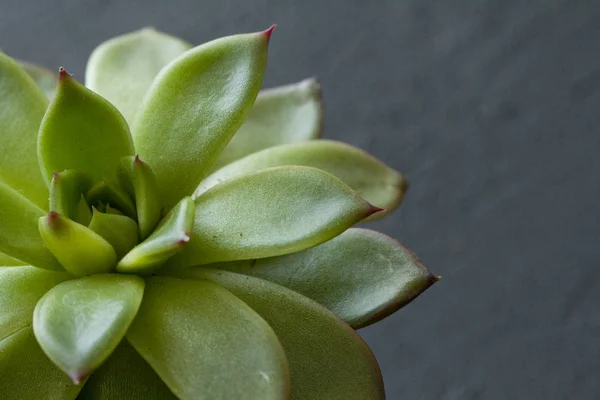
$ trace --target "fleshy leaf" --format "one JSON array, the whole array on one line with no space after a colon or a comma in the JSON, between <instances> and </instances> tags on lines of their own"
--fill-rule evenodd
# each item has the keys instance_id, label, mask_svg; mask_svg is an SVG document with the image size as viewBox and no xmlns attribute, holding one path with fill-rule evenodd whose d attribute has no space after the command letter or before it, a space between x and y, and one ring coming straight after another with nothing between
<instances>
[{"instance_id":1,"label":"fleshy leaf","mask_svg":"<svg viewBox=\"0 0 600 400\"><path fill-rule=\"evenodd\" d=\"M14 267L0 267L0 340L5 338L14 333L20 329L30 326L32 322L33 311L38 300L50 289L60 283L70 278L69 275L63 272L44 270L30 266L16 266Z\"/></svg>"},{"instance_id":2,"label":"fleshy leaf","mask_svg":"<svg viewBox=\"0 0 600 400\"><path fill-rule=\"evenodd\" d=\"M65 170L65 171L53 173L53 177L50 186L50 211L55 211L75 221L81 212L80 205L82 194L86 194L92 185L92 178L87 174L74 170Z\"/></svg>"},{"instance_id":3,"label":"fleshy leaf","mask_svg":"<svg viewBox=\"0 0 600 400\"><path fill-rule=\"evenodd\" d=\"M292 398L296 400L312 400L316 399L339 400L373 400L385 398L382 377L376 360L368 347L353 329L322 306L299 294L282 287L260 279L223 271L218 271L202 268L184 271L202 279L208 279L226 288L251 307L268 322L283 345L290 364L292 383Z\"/></svg>"},{"instance_id":4,"label":"fleshy leaf","mask_svg":"<svg viewBox=\"0 0 600 400\"><path fill-rule=\"evenodd\" d=\"M156 182L156 178L151 167L137 157L128 157L122 160L126 172L129 177L134 195L137 213L137 217L139 228L140 238L144 239L149 236L160 220L162 209L159 190Z\"/></svg>"},{"instance_id":5,"label":"fleshy leaf","mask_svg":"<svg viewBox=\"0 0 600 400\"><path fill-rule=\"evenodd\" d=\"M28 74L33 80L36 84L44 93L48 99L52 99L56 90L57 82L56 76L53 72L46 68L28 62L20 61L21 66Z\"/></svg>"},{"instance_id":6,"label":"fleshy leaf","mask_svg":"<svg viewBox=\"0 0 600 400\"><path fill-rule=\"evenodd\" d=\"M86 226L91 222L92 216L92 212L83 194L82 194L78 203L74 219L74 221Z\"/></svg>"},{"instance_id":7,"label":"fleshy leaf","mask_svg":"<svg viewBox=\"0 0 600 400\"><path fill-rule=\"evenodd\" d=\"M117 259L121 259L126 254L137 244L138 232L138 227L134 220L126 216L117 215L99 212L94 208L92 218L88 228L103 237L106 241L112 245L117 255Z\"/></svg>"},{"instance_id":8,"label":"fleshy leaf","mask_svg":"<svg viewBox=\"0 0 600 400\"><path fill-rule=\"evenodd\" d=\"M102 203L106 205L111 205L115 207L126 215L132 218L136 217L135 201L129 196L127 192L116 184L106 180L102 180L92 187L87 194L87 200L89 204L94 205Z\"/></svg>"},{"instance_id":9,"label":"fleshy leaf","mask_svg":"<svg viewBox=\"0 0 600 400\"><path fill-rule=\"evenodd\" d=\"M80 84L61 68L57 92L48 109L41 124L38 139L38 156L41 169L49 183L53 172L74 169L91 175L94 181L105 179L116 179L116 172L122 157L134 154L133 146L127 123L120 113L109 102Z\"/></svg>"},{"instance_id":10,"label":"fleshy leaf","mask_svg":"<svg viewBox=\"0 0 600 400\"><path fill-rule=\"evenodd\" d=\"M213 166L213 171L248 155L278 145L305 141L318 138L322 129L323 115L320 88L315 79L307 79L297 83L261 91L241 127L223 151Z\"/></svg>"},{"instance_id":11,"label":"fleshy leaf","mask_svg":"<svg viewBox=\"0 0 600 400\"><path fill-rule=\"evenodd\" d=\"M214 400L239 399L281 400L289 398L289 378L286 357L277 337L267 323L243 302L221 287L211 282L160 277L147 278L144 301L126 336L132 345L152 367L177 397L183 400L200 399Z\"/></svg>"},{"instance_id":12,"label":"fleshy leaf","mask_svg":"<svg viewBox=\"0 0 600 400\"><path fill-rule=\"evenodd\" d=\"M123 340L103 365L90 376L77 399L83 400L178 400L149 365L131 346L127 340Z\"/></svg>"},{"instance_id":13,"label":"fleshy leaf","mask_svg":"<svg viewBox=\"0 0 600 400\"><path fill-rule=\"evenodd\" d=\"M0 253L0 267L9 266L17 266L26 265L26 264L18 260L3 253Z\"/></svg>"},{"instance_id":14,"label":"fleshy leaf","mask_svg":"<svg viewBox=\"0 0 600 400\"><path fill-rule=\"evenodd\" d=\"M153 233L145 240L133 249L118 263L116 268L118 272L125 273L148 273L152 272L162 265L171 257L182 250L188 242L194 221L195 205L191 197L186 197L179 202L164 219Z\"/></svg>"},{"instance_id":15,"label":"fleshy leaf","mask_svg":"<svg viewBox=\"0 0 600 400\"><path fill-rule=\"evenodd\" d=\"M323 305L356 329L372 324L388 316L410 302L437 281L437 277L428 272L421 262L407 249L398 242L390 237L371 230L352 228L327 242L308 250L283 256L256 260L214 264L209 267L250 275L279 284L304 295Z\"/></svg>"},{"instance_id":16,"label":"fleshy leaf","mask_svg":"<svg viewBox=\"0 0 600 400\"><path fill-rule=\"evenodd\" d=\"M35 335L43 350L53 362L77 384L85 379L108 358L123 338L136 315L141 303L144 290L144 282L140 277L115 274L98 274L58 284L43 296L35 307L33 318L33 327Z\"/></svg>"},{"instance_id":17,"label":"fleshy leaf","mask_svg":"<svg viewBox=\"0 0 600 400\"><path fill-rule=\"evenodd\" d=\"M376 206L386 210L373 216L380 217L394 210L400 203L407 188L407 183L401 174L390 168L367 153L357 148L343 143L323 140L300 143L278 146L255 153L222 168L205 179L199 186L194 195L195 197L221 182L243 174L257 171L268 168L286 165L299 165L317 168L333 174L347 184L363 198Z\"/></svg>"},{"instance_id":18,"label":"fleshy leaf","mask_svg":"<svg viewBox=\"0 0 600 400\"><path fill-rule=\"evenodd\" d=\"M52 254L47 249L38 231L38 219L46 214L43 210L39 208L27 199L16 192L9 187L0 182L0 251L8 255L40 268L62 270L62 268Z\"/></svg>"},{"instance_id":19,"label":"fleshy leaf","mask_svg":"<svg viewBox=\"0 0 600 400\"><path fill-rule=\"evenodd\" d=\"M86 72L86 86L98 93L117 107L129 123L132 124L146 93L150 87L154 79L163 67L192 47L189 43L151 28L146 28L113 38L103 43L93 51L88 62Z\"/></svg>"},{"instance_id":20,"label":"fleshy leaf","mask_svg":"<svg viewBox=\"0 0 600 400\"><path fill-rule=\"evenodd\" d=\"M39 207L46 208L48 199L48 190L39 168L36 150L38 129L48 105L48 101L43 93L31 78L20 66L17 62L0 52L0 182L4 183L30 200Z\"/></svg>"},{"instance_id":21,"label":"fleshy leaf","mask_svg":"<svg viewBox=\"0 0 600 400\"><path fill-rule=\"evenodd\" d=\"M117 256L112 246L101 236L90 229L55 212L50 212L48 216L40 217L38 225L39 231L47 247L58 260L65 270L75 276L81 276L109 272L116 266Z\"/></svg>"},{"instance_id":22,"label":"fleshy leaf","mask_svg":"<svg viewBox=\"0 0 600 400\"><path fill-rule=\"evenodd\" d=\"M0 341L0 390L2 400L57 399L75 399L81 387L72 384L67 376L51 362L41 349L35 338L31 327L27 327Z\"/></svg>"},{"instance_id":23,"label":"fleshy leaf","mask_svg":"<svg viewBox=\"0 0 600 400\"><path fill-rule=\"evenodd\" d=\"M214 187L196 198L196 214L190 244L168 264L174 267L198 265L214 262L268 257L296 252L317 245L336 236L351 226L379 210L362 199L345 184L332 175L314 168L295 166L286 166L264 170L234 178Z\"/></svg>"},{"instance_id":24,"label":"fleshy leaf","mask_svg":"<svg viewBox=\"0 0 600 400\"><path fill-rule=\"evenodd\" d=\"M264 32L231 36L215 40L188 51L164 68L157 77L146 96L133 128L135 147L141 158L153 167L165 206L168 210L180 199L191 194L241 124L256 98L262 81L267 59L267 50L271 29Z\"/></svg>"}]
</instances>

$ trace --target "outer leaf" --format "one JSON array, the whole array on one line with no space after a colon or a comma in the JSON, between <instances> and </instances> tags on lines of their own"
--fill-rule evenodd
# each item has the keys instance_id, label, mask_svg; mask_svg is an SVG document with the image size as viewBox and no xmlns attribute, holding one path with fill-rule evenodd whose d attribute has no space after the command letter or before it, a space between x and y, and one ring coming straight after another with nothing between
<instances>
[{"instance_id":1,"label":"outer leaf","mask_svg":"<svg viewBox=\"0 0 600 400\"><path fill-rule=\"evenodd\" d=\"M173 255L181 251L189 240L194 220L195 205L191 197L186 197L175 206L158 227L146 240L133 249L118 263L116 268L118 272L125 273L148 273L152 272L159 267Z\"/></svg>"},{"instance_id":2,"label":"outer leaf","mask_svg":"<svg viewBox=\"0 0 600 400\"><path fill-rule=\"evenodd\" d=\"M300 142L317 138L320 134L322 129L323 115L320 88L315 79L307 79L297 83L261 91L243 124L223 151L213 166L212 170L216 170L234 161L264 149L283 144Z\"/></svg>"},{"instance_id":3,"label":"outer leaf","mask_svg":"<svg viewBox=\"0 0 600 400\"><path fill-rule=\"evenodd\" d=\"M182 400L193 399L227 400L232 399L289 399L289 379L287 362L279 341L267 323L245 304L223 288L208 281L188 281L171 278L153 277L147 279L144 302L127 335L128 340L153 368L174 393Z\"/></svg>"},{"instance_id":4,"label":"outer leaf","mask_svg":"<svg viewBox=\"0 0 600 400\"><path fill-rule=\"evenodd\" d=\"M144 239L150 235L160 220L162 212L162 207L159 190L154 173L151 167L137 157L126 157L122 162L130 181L134 195L138 221L140 238Z\"/></svg>"},{"instance_id":5,"label":"outer leaf","mask_svg":"<svg viewBox=\"0 0 600 400\"><path fill-rule=\"evenodd\" d=\"M345 182L363 198L372 204L383 209L387 212L393 211L400 203L407 188L407 183L400 173L395 171L360 149L338 142L321 140L274 147L255 153L222 168L205 179L194 193L195 197L221 182L243 174L257 171L268 168L286 165L299 165L313 167L329 172ZM373 216L382 216L386 213L378 213Z\"/></svg>"},{"instance_id":6,"label":"outer leaf","mask_svg":"<svg viewBox=\"0 0 600 400\"><path fill-rule=\"evenodd\" d=\"M381 320L409 303L438 280L424 266L411 252L395 240L383 234L369 230L352 228L332 240L311 249L288 255L257 260L215 264L211 267L255 276L279 284L302 294L316 301L326 307L348 323L356 330Z\"/></svg>"},{"instance_id":7,"label":"outer leaf","mask_svg":"<svg viewBox=\"0 0 600 400\"><path fill-rule=\"evenodd\" d=\"M11 58L0 52L0 181L11 187L29 199L39 207L47 208L48 194L47 187L41 175L36 154L36 146L38 129L47 107L48 102L45 96L26 72Z\"/></svg>"},{"instance_id":8,"label":"outer leaf","mask_svg":"<svg viewBox=\"0 0 600 400\"><path fill-rule=\"evenodd\" d=\"M49 290L56 285L70 278L68 274L62 272L50 271L28 266L17 266L15 267L0 267L0 340L1 340L21 329L31 325L33 315L33 311L38 300Z\"/></svg>"},{"instance_id":9,"label":"outer leaf","mask_svg":"<svg viewBox=\"0 0 600 400\"><path fill-rule=\"evenodd\" d=\"M372 400L385 398L382 377L376 360L368 347L353 329L327 310L305 297L283 287L259 279L222 271L216 271L202 268L184 272L194 274L198 278L211 280L225 287L245 302L263 317L274 330L283 345L290 364L292 379L292 397L296 400L313 400L317 399L338 400Z\"/></svg>"},{"instance_id":10,"label":"outer leaf","mask_svg":"<svg viewBox=\"0 0 600 400\"><path fill-rule=\"evenodd\" d=\"M127 340L123 340L117 348L100 368L93 373L87 381L78 398L80 400L178 400L154 371L147 363L131 346Z\"/></svg>"},{"instance_id":11,"label":"outer leaf","mask_svg":"<svg viewBox=\"0 0 600 400\"><path fill-rule=\"evenodd\" d=\"M17 266L26 265L26 264L18 260L3 253L0 253L0 267L3 266Z\"/></svg>"},{"instance_id":12,"label":"outer leaf","mask_svg":"<svg viewBox=\"0 0 600 400\"><path fill-rule=\"evenodd\" d=\"M110 244L104 238L88 228L64 217L55 212L51 212L48 216L39 219L38 227L45 244L52 253L60 262L64 269L73 275L80 276L109 272L115 267L117 260L116 252Z\"/></svg>"},{"instance_id":13,"label":"outer leaf","mask_svg":"<svg viewBox=\"0 0 600 400\"><path fill-rule=\"evenodd\" d=\"M169 209L183 197L191 194L230 139L240 126L253 103L261 85L267 58L267 46L271 30L265 32L232 36L215 40L190 50L167 66L160 72L146 97L133 129L135 146L141 157L154 168L165 206Z\"/></svg>"},{"instance_id":14,"label":"outer leaf","mask_svg":"<svg viewBox=\"0 0 600 400\"><path fill-rule=\"evenodd\" d=\"M41 349L35 338L31 327L22 329L0 342L0 391L3 400L55 399L67 400L74 399L82 387L73 385L67 377L48 358Z\"/></svg>"},{"instance_id":15,"label":"outer leaf","mask_svg":"<svg viewBox=\"0 0 600 400\"><path fill-rule=\"evenodd\" d=\"M41 268L62 270L62 268L54 257L45 246L43 241L38 231L38 219L46 213L28 200L0 182L0 250L8 255Z\"/></svg>"},{"instance_id":16,"label":"outer leaf","mask_svg":"<svg viewBox=\"0 0 600 400\"><path fill-rule=\"evenodd\" d=\"M132 249L137 244L138 234L138 227L134 220L126 216L102 213L94 209L92 219L88 227L93 231L103 237L106 241L112 245L115 251L119 260Z\"/></svg>"},{"instance_id":17,"label":"outer leaf","mask_svg":"<svg viewBox=\"0 0 600 400\"><path fill-rule=\"evenodd\" d=\"M92 185L92 180L90 176L75 170L67 170L59 172L54 172L50 186L50 211L55 211L69 218L74 219L81 213L80 205L82 194L86 194ZM87 203L82 205L87 207Z\"/></svg>"},{"instance_id":18,"label":"outer leaf","mask_svg":"<svg viewBox=\"0 0 600 400\"><path fill-rule=\"evenodd\" d=\"M103 43L93 51L88 62L86 72L86 86L103 96L118 108L130 124L132 124L145 95L156 76L163 67L192 47L186 42L172 36L159 32L152 28L146 28L141 30L116 37Z\"/></svg>"},{"instance_id":19,"label":"outer leaf","mask_svg":"<svg viewBox=\"0 0 600 400\"><path fill-rule=\"evenodd\" d=\"M26 62L20 61L21 66L34 81L37 85L44 93L48 99L52 99L56 90L57 82L56 76L53 72L46 68L33 64Z\"/></svg>"},{"instance_id":20,"label":"outer leaf","mask_svg":"<svg viewBox=\"0 0 600 400\"><path fill-rule=\"evenodd\" d=\"M332 175L314 168L294 166L287 166L264 170L232 179L212 188L196 199L196 214L191 241L182 252L173 258L171 266L189 266L214 262L267 257L295 252L317 245L336 236L354 224L379 210L362 199L345 184Z\"/></svg>"},{"instance_id":21,"label":"outer leaf","mask_svg":"<svg viewBox=\"0 0 600 400\"><path fill-rule=\"evenodd\" d=\"M100 274L62 283L52 289L42 297L35 308L33 319L34 333L43 350L53 362L77 384L86 378L107 359L121 341L134 318L141 303L144 290L144 281L139 277L114 274Z\"/></svg>"},{"instance_id":22,"label":"outer leaf","mask_svg":"<svg viewBox=\"0 0 600 400\"><path fill-rule=\"evenodd\" d=\"M61 69L59 82L56 95L48 109L40 127L38 142L38 157L43 174L49 183L53 172L71 169L90 174L95 181L116 178L116 173L121 157L133 154L133 146L127 123L119 112L106 100L81 85L65 71Z\"/></svg>"}]
</instances>

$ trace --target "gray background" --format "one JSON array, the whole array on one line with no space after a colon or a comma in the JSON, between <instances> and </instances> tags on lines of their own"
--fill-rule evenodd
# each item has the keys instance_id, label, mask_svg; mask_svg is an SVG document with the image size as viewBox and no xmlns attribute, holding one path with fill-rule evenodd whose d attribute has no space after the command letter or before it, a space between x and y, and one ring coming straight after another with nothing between
<instances>
[{"instance_id":1,"label":"gray background","mask_svg":"<svg viewBox=\"0 0 600 400\"><path fill-rule=\"evenodd\" d=\"M600 9L590 1L543 0L513 1L453 0L323 1L242 0L178 1L2 1L0 9L0 46L11 55L55 68L62 64L82 80L86 58L99 40L150 25L197 43L228 34L266 29L274 21L279 24L272 41L266 87L291 82L313 75L322 83L327 114L325 137L340 139L366 149L407 175L412 185L403 207L391 217L374 226L398 238L414 249L442 281L404 310L385 321L361 332L376 353L384 374L389 399L587 399L600 397L600 318L597 311L600 283L598 183L600 129Z\"/></svg>"}]
</instances>

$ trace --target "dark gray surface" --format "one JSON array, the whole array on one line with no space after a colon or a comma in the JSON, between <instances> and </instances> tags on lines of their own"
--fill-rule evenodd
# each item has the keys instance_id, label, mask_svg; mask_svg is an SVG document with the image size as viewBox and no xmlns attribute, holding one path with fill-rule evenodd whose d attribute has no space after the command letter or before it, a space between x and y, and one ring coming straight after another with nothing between
<instances>
[{"instance_id":1,"label":"dark gray surface","mask_svg":"<svg viewBox=\"0 0 600 400\"><path fill-rule=\"evenodd\" d=\"M272 41L266 85L284 84L314 75L321 79L326 103L326 137L340 139L362 147L408 175L412 187L401 210L375 227L401 239L444 279L406 309L374 327L361 331L381 362L389 399L588 399L600 397L600 320L597 310L600 288L599 216L600 84L600 9L590 1L542 0L530 1L435 1L415 0L311 2L271 0L207 1L74 1L52 2L0 1L0 46L10 55L56 67L62 64L82 80L85 60L96 43L113 35L150 25L198 43L227 34L264 29L274 22L279 24Z\"/></svg>"}]
</instances>

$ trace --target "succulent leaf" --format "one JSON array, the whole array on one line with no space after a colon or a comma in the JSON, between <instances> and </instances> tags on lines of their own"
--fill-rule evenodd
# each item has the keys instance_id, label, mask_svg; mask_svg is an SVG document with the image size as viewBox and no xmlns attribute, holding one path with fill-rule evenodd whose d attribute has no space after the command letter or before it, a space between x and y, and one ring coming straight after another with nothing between
<instances>
[{"instance_id":1,"label":"succulent leaf","mask_svg":"<svg viewBox=\"0 0 600 400\"><path fill-rule=\"evenodd\" d=\"M126 254L137 244L138 234L138 227L134 220L126 216L98 212L94 207L92 218L88 226L88 228L104 238L107 242L111 244L117 255L117 259L121 259Z\"/></svg>"},{"instance_id":2,"label":"succulent leaf","mask_svg":"<svg viewBox=\"0 0 600 400\"><path fill-rule=\"evenodd\" d=\"M136 208L134 200L129 195L126 190L123 189L116 184L106 180L102 180L92 187L88 192L86 197L89 204L96 205L101 203L107 206L111 205L131 218L136 218Z\"/></svg>"},{"instance_id":3,"label":"succulent leaf","mask_svg":"<svg viewBox=\"0 0 600 400\"><path fill-rule=\"evenodd\" d=\"M82 194L78 203L75 216L73 219L74 221L86 226L91 222L92 216L92 212L83 194Z\"/></svg>"},{"instance_id":4,"label":"succulent leaf","mask_svg":"<svg viewBox=\"0 0 600 400\"><path fill-rule=\"evenodd\" d=\"M86 72L86 86L108 100L118 108L129 124L133 124L137 112L144 98L154 79L163 67L192 47L189 43L151 28L147 28L115 37L103 43L93 51L88 62Z\"/></svg>"},{"instance_id":5,"label":"succulent leaf","mask_svg":"<svg viewBox=\"0 0 600 400\"><path fill-rule=\"evenodd\" d=\"M56 90L57 82L55 73L44 67L27 62L19 61L21 66L33 80L36 84L44 93L48 99L52 99Z\"/></svg>"},{"instance_id":6,"label":"succulent leaf","mask_svg":"<svg viewBox=\"0 0 600 400\"><path fill-rule=\"evenodd\" d=\"M438 280L423 265L409 250L392 238L372 230L351 228L334 239L308 250L283 256L256 260L214 264L209 267L250 275L276 283L302 294L323 305L356 329L364 327L383 319L409 303Z\"/></svg>"},{"instance_id":7,"label":"succulent leaf","mask_svg":"<svg viewBox=\"0 0 600 400\"><path fill-rule=\"evenodd\" d=\"M21 261L18 260L3 253L0 253L0 267L9 266L16 266L27 265Z\"/></svg>"},{"instance_id":8,"label":"succulent leaf","mask_svg":"<svg viewBox=\"0 0 600 400\"><path fill-rule=\"evenodd\" d=\"M76 385L84 380L108 358L123 338L139 309L144 291L144 281L140 277L115 274L98 274L61 283L50 290L40 299L35 308L33 318L34 333L43 350L53 362L71 378Z\"/></svg>"},{"instance_id":9,"label":"succulent leaf","mask_svg":"<svg viewBox=\"0 0 600 400\"><path fill-rule=\"evenodd\" d=\"M211 169L213 171L241 158L264 149L283 144L300 142L315 139L321 135L323 116L320 88L316 80L311 78L292 84L261 91L241 127L225 148Z\"/></svg>"},{"instance_id":10,"label":"succulent leaf","mask_svg":"<svg viewBox=\"0 0 600 400\"><path fill-rule=\"evenodd\" d=\"M30 201L4 184L0 182L0 251L10 256L40 268L60 270L64 270L53 255L47 249L38 230L38 219L46 213Z\"/></svg>"},{"instance_id":11,"label":"succulent leaf","mask_svg":"<svg viewBox=\"0 0 600 400\"><path fill-rule=\"evenodd\" d=\"M147 274L152 272L162 265L171 257L182 250L189 240L194 221L195 205L191 197L186 197L177 204L164 219L153 233L145 240L133 249L122 259L118 263L116 268L118 272L125 273L134 273Z\"/></svg>"},{"instance_id":12,"label":"succulent leaf","mask_svg":"<svg viewBox=\"0 0 600 400\"><path fill-rule=\"evenodd\" d=\"M55 365L50 361L37 342L31 327L27 327L20 330L0 342L0 391L3 400L56 399L75 399L82 386L73 385L65 374Z\"/></svg>"},{"instance_id":13,"label":"succulent leaf","mask_svg":"<svg viewBox=\"0 0 600 400\"><path fill-rule=\"evenodd\" d=\"M67 170L60 172L54 172L50 185L50 211L55 211L71 219L76 220L81 213L81 204L87 207L87 204L81 202L82 194L86 194L92 185L92 179L90 175L74 170Z\"/></svg>"},{"instance_id":14,"label":"succulent leaf","mask_svg":"<svg viewBox=\"0 0 600 400\"><path fill-rule=\"evenodd\" d=\"M82 276L109 272L115 267L117 260L117 255L111 244L102 237L90 229L55 212L51 212L46 216L40 218L38 224L39 231L47 248L51 251L66 271L75 276Z\"/></svg>"},{"instance_id":15,"label":"succulent leaf","mask_svg":"<svg viewBox=\"0 0 600 400\"><path fill-rule=\"evenodd\" d=\"M39 207L46 209L48 198L48 191L40 170L36 153L36 148L38 129L48 105L48 101L43 93L27 73L21 68L17 62L0 52L0 181L12 188L30 200Z\"/></svg>"},{"instance_id":16,"label":"succulent leaf","mask_svg":"<svg viewBox=\"0 0 600 400\"><path fill-rule=\"evenodd\" d=\"M48 109L41 124L38 139L38 159L43 174L49 183L53 172L74 169L92 176L95 182L104 179L116 179L116 173L121 157L134 154L132 141L126 121L112 104L80 84L61 68L57 92Z\"/></svg>"},{"instance_id":17,"label":"succulent leaf","mask_svg":"<svg viewBox=\"0 0 600 400\"><path fill-rule=\"evenodd\" d=\"M33 311L38 300L49 290L56 285L70 278L69 275L63 272L44 270L30 266L16 266L14 267L0 267L0 340L5 338L14 333L20 329L30 326L32 321Z\"/></svg>"},{"instance_id":18,"label":"succulent leaf","mask_svg":"<svg viewBox=\"0 0 600 400\"><path fill-rule=\"evenodd\" d=\"M270 31L260 33L237 35L214 40L188 51L164 68L158 75L146 96L133 128L135 146L141 158L153 167L165 206L169 209L184 196L190 195L241 124L255 100L261 85L266 64Z\"/></svg>"},{"instance_id":19,"label":"succulent leaf","mask_svg":"<svg viewBox=\"0 0 600 400\"><path fill-rule=\"evenodd\" d=\"M268 257L296 252L316 245L335 237L351 226L379 210L360 198L354 191L333 175L314 168L298 166L286 166L268 169L234 178L214 187L196 198L196 213L191 240L184 250L169 262L170 267L183 267L215 262Z\"/></svg>"},{"instance_id":20,"label":"succulent leaf","mask_svg":"<svg viewBox=\"0 0 600 400\"><path fill-rule=\"evenodd\" d=\"M278 146L255 153L222 168L203 180L194 194L195 197L221 182L243 174L257 171L268 168L286 165L299 165L317 168L331 173L346 183L363 198L372 204L386 210L373 216L380 217L394 210L400 203L407 188L406 180L397 172L362 150L343 143L325 140L319 140Z\"/></svg>"},{"instance_id":21,"label":"succulent leaf","mask_svg":"<svg viewBox=\"0 0 600 400\"><path fill-rule=\"evenodd\" d=\"M286 357L277 337L268 324L243 302L226 290L212 282L196 280L183 280L165 277L151 277L146 279L146 289L144 301L126 337L175 394L182 400L201 399L243 399L280 400L289 398L289 375Z\"/></svg>"},{"instance_id":22,"label":"succulent leaf","mask_svg":"<svg viewBox=\"0 0 600 400\"><path fill-rule=\"evenodd\" d=\"M283 345L290 364L292 384L292 398L296 400L312 400L316 399L339 400L373 400L385 398L382 377L376 360L368 347L353 329L322 306L303 296L278 285L259 279L229 272L198 268L184 273L193 273L198 279L208 279L226 288L252 308L268 322Z\"/></svg>"},{"instance_id":23,"label":"succulent leaf","mask_svg":"<svg viewBox=\"0 0 600 400\"><path fill-rule=\"evenodd\" d=\"M123 340L102 366L91 375L77 398L79 400L178 400L144 359L132 347L127 340Z\"/></svg>"},{"instance_id":24,"label":"succulent leaf","mask_svg":"<svg viewBox=\"0 0 600 400\"><path fill-rule=\"evenodd\" d=\"M160 194L154 173L149 165L137 157L127 157L121 161L130 180L134 195L138 221L140 238L144 239L150 235L160 220L162 211L162 204L160 198Z\"/></svg>"}]
</instances>

